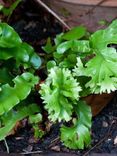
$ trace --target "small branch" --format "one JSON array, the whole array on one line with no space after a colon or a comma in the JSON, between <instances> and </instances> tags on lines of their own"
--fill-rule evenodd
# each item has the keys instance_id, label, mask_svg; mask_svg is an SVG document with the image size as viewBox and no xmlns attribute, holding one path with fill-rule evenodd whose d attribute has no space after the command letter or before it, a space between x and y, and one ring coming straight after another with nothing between
<instances>
[{"instance_id":1,"label":"small branch","mask_svg":"<svg viewBox=\"0 0 117 156\"><path fill-rule=\"evenodd\" d=\"M71 29L58 15L51 9L43 2L40 0L35 0L44 8L51 14L63 25L69 30Z\"/></svg>"},{"instance_id":2,"label":"small branch","mask_svg":"<svg viewBox=\"0 0 117 156\"><path fill-rule=\"evenodd\" d=\"M4 139L4 141L7 151L8 155L10 153L8 144L7 143L6 139Z\"/></svg>"},{"instance_id":3,"label":"small branch","mask_svg":"<svg viewBox=\"0 0 117 156\"><path fill-rule=\"evenodd\" d=\"M19 154L24 155L35 154L39 154L43 152L41 151L33 151L29 152L27 151Z\"/></svg>"},{"instance_id":4,"label":"small branch","mask_svg":"<svg viewBox=\"0 0 117 156\"><path fill-rule=\"evenodd\" d=\"M110 134L113 123L111 123L110 127L106 135L96 144L90 149L85 153L84 154L83 156L88 156L89 153L98 146L107 138L108 138L108 137Z\"/></svg>"}]
</instances>

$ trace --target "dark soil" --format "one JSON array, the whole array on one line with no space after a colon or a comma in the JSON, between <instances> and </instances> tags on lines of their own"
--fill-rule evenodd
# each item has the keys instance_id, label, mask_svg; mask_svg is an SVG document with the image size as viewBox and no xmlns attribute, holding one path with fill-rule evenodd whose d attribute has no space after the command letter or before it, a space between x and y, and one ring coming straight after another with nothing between
<instances>
[{"instance_id":1,"label":"dark soil","mask_svg":"<svg viewBox=\"0 0 117 156\"><path fill-rule=\"evenodd\" d=\"M64 152L73 153L81 155L87 155L90 153L117 153L117 93L114 98L102 112L94 118L93 117L92 134L92 142L91 147L82 151L76 150L77 151L67 149L67 148L63 146L59 139L59 125L53 125L50 131L47 135L42 138L44 139L39 140L35 143L33 137L33 132L30 126L31 125L26 124L23 128L19 129L14 136L9 136L6 140L8 144L10 151L10 152L17 153L23 153L38 152L53 151ZM41 46L45 44L47 37L55 37L56 34L60 33L63 29L55 20L55 19L44 10L37 5L33 0L32 1L26 0L28 1L24 1L14 13L11 18L9 22L16 30L19 33L23 40L31 44L35 48L38 53L42 52L41 47ZM0 142L0 152L2 152L6 151L6 148L4 142Z\"/></svg>"}]
</instances>

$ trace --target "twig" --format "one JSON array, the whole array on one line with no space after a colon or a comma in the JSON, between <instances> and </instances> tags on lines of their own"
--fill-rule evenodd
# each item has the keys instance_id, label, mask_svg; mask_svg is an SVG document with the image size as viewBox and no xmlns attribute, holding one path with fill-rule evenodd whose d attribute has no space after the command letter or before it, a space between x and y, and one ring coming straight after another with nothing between
<instances>
[{"instance_id":1,"label":"twig","mask_svg":"<svg viewBox=\"0 0 117 156\"><path fill-rule=\"evenodd\" d=\"M9 147L5 138L4 141L6 148L8 155L10 151L9 152Z\"/></svg>"},{"instance_id":2,"label":"twig","mask_svg":"<svg viewBox=\"0 0 117 156\"><path fill-rule=\"evenodd\" d=\"M49 148L50 148L56 144L57 144L58 140L59 142L60 137L55 138L53 141L52 139L50 146L49 144Z\"/></svg>"},{"instance_id":3,"label":"twig","mask_svg":"<svg viewBox=\"0 0 117 156\"><path fill-rule=\"evenodd\" d=\"M25 151L27 152L19 153L23 155L32 154L38 154L43 152L41 151L30 151L32 152Z\"/></svg>"},{"instance_id":4,"label":"twig","mask_svg":"<svg viewBox=\"0 0 117 156\"><path fill-rule=\"evenodd\" d=\"M104 137L96 144L89 150L85 153L84 154L83 156L88 156L88 155L94 148L102 143L110 134L111 128L113 124L114 123L112 123L105 137Z\"/></svg>"},{"instance_id":5,"label":"twig","mask_svg":"<svg viewBox=\"0 0 117 156\"><path fill-rule=\"evenodd\" d=\"M71 29L58 15L51 9L43 2L40 0L35 0L43 7L51 14L61 23L69 30Z\"/></svg>"}]
</instances>

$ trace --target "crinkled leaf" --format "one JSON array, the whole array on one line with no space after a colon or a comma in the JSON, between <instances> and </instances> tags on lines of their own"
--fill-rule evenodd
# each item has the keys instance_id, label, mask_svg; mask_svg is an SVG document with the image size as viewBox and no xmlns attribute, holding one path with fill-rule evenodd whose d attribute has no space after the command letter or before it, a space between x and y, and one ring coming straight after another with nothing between
<instances>
[{"instance_id":1,"label":"crinkled leaf","mask_svg":"<svg viewBox=\"0 0 117 156\"><path fill-rule=\"evenodd\" d=\"M86 28L82 26L77 26L79 27L75 27L73 28L69 31L65 33L62 37L63 39L68 40L80 39L81 38L84 36L85 36L86 32Z\"/></svg>"},{"instance_id":2,"label":"crinkled leaf","mask_svg":"<svg viewBox=\"0 0 117 156\"><path fill-rule=\"evenodd\" d=\"M92 48L94 48L93 51L94 57L91 59L84 65L80 59L79 57L78 61L76 69L75 67L75 72L77 76L86 76L91 78L89 82L86 85L86 87L90 87L91 92L94 93L109 93L112 91L113 91L117 90L117 54L116 49L108 47L106 46L109 44L113 43L117 43L117 20L115 20L107 29L98 31L92 35L90 40Z\"/></svg>"},{"instance_id":3,"label":"crinkled leaf","mask_svg":"<svg viewBox=\"0 0 117 156\"><path fill-rule=\"evenodd\" d=\"M117 44L117 20L113 21L107 29L103 30L99 30L95 32L95 33L91 35L90 42L91 47L94 49L96 49L101 50L106 48L108 44L113 44L111 43L116 44Z\"/></svg>"},{"instance_id":4,"label":"crinkled leaf","mask_svg":"<svg viewBox=\"0 0 117 156\"><path fill-rule=\"evenodd\" d=\"M30 105L23 107L22 107L15 111L12 110L7 113L6 112L3 116L2 114L2 118L3 120L5 125L4 126L0 128L0 141L4 139L9 133L13 128L17 122L28 116L33 115L35 113L39 112L39 107L35 104L30 104Z\"/></svg>"},{"instance_id":5,"label":"crinkled leaf","mask_svg":"<svg viewBox=\"0 0 117 156\"><path fill-rule=\"evenodd\" d=\"M37 82L38 84L38 78L33 75L30 73L25 73L20 76L18 76L13 80L14 84L14 87L9 86L9 84L6 84L1 86L0 97L0 115L4 114L6 111L6 113L10 110L22 100L26 98L29 94L32 88Z\"/></svg>"},{"instance_id":6,"label":"crinkled leaf","mask_svg":"<svg viewBox=\"0 0 117 156\"><path fill-rule=\"evenodd\" d=\"M50 69L48 77L45 82L46 83L41 84L41 89L40 91L41 97L44 101L45 105L45 110L46 108L49 114L49 118L53 121L59 120L59 121L63 120L68 121L71 119L72 110L73 108L73 104L76 104L76 101L79 97L79 93L81 90L81 88L77 82L73 77L71 73L68 69L63 69L56 67Z\"/></svg>"},{"instance_id":7,"label":"crinkled leaf","mask_svg":"<svg viewBox=\"0 0 117 156\"><path fill-rule=\"evenodd\" d=\"M91 124L91 110L90 106L86 105L86 103L81 101L80 101L76 107L75 108L76 113L78 117L77 121L75 121L74 125L71 127L62 126L61 129L61 140L63 141L64 145L72 149L84 149L85 145L86 147L90 144L91 140L90 132Z\"/></svg>"}]
</instances>

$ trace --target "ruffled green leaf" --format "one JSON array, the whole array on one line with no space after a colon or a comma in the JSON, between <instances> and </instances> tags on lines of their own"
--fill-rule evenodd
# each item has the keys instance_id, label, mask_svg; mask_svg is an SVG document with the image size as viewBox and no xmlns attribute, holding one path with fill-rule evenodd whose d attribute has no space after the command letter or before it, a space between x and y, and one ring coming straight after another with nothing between
<instances>
[{"instance_id":1,"label":"ruffled green leaf","mask_svg":"<svg viewBox=\"0 0 117 156\"><path fill-rule=\"evenodd\" d=\"M84 147L86 147L90 144L91 140L90 132L91 124L91 110L90 106L86 105L86 103L81 101L80 101L76 107L75 108L75 109L77 116L78 119L74 122L73 126L71 127L62 126L61 129L61 140L63 141L64 145L72 149L84 149Z\"/></svg>"},{"instance_id":2,"label":"ruffled green leaf","mask_svg":"<svg viewBox=\"0 0 117 156\"><path fill-rule=\"evenodd\" d=\"M117 54L116 49L108 47L106 46L109 44L113 43L117 43L117 20L115 20L107 29L98 31L92 35L90 40L92 48L95 48L91 51L93 51L94 57L88 61L87 62L85 65L82 62L80 58L78 58L78 62L74 70L76 74L76 76L86 76L91 78L89 82L86 85L86 87L90 87L91 92L94 93L109 93L113 91L117 90Z\"/></svg>"},{"instance_id":3,"label":"ruffled green leaf","mask_svg":"<svg viewBox=\"0 0 117 156\"><path fill-rule=\"evenodd\" d=\"M47 110L49 114L49 118L53 121L57 121L56 120L60 121L62 120L69 121L71 118L72 113L73 105L76 104L76 99L77 101L79 97L79 93L81 90L81 88L77 82L73 77L71 73L68 69L62 69L58 67L55 67L50 69L48 77L45 82L46 83L41 84L41 89L40 91L41 97L44 101L45 105L45 109Z\"/></svg>"},{"instance_id":4,"label":"ruffled green leaf","mask_svg":"<svg viewBox=\"0 0 117 156\"><path fill-rule=\"evenodd\" d=\"M84 35L85 37L86 32L86 28L82 26L77 26L79 27L75 27L73 28L69 31L65 33L62 37L63 39L68 40L81 39Z\"/></svg>"},{"instance_id":5,"label":"ruffled green leaf","mask_svg":"<svg viewBox=\"0 0 117 156\"><path fill-rule=\"evenodd\" d=\"M117 44L117 20L113 21L107 29L103 30L99 30L97 31L93 34L91 36L90 40L90 44L93 49L101 50L106 48L108 44ZM98 51L97 51L98 53L100 52Z\"/></svg>"},{"instance_id":6,"label":"ruffled green leaf","mask_svg":"<svg viewBox=\"0 0 117 156\"><path fill-rule=\"evenodd\" d=\"M8 85L10 84L6 84L1 86L0 97L0 115L1 115L8 112L10 110L15 106L22 100L23 100L28 96L31 91L32 87L34 87L34 85L38 83L38 78L33 75L30 73L25 73L20 76L18 76L12 81L14 82L14 86L12 87Z\"/></svg>"},{"instance_id":7,"label":"ruffled green leaf","mask_svg":"<svg viewBox=\"0 0 117 156\"><path fill-rule=\"evenodd\" d=\"M13 128L16 124L17 122L28 116L30 116L34 114L35 113L39 112L39 107L35 104L30 104L30 105L23 107L18 108L20 109L13 111L15 110L12 110L7 113L3 115L2 116L2 121L4 124L5 125L1 127L0 130L0 141L4 139L5 139L5 138Z\"/></svg>"}]
</instances>

